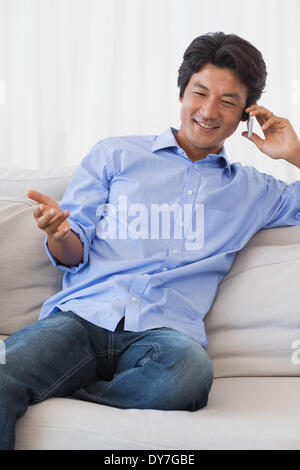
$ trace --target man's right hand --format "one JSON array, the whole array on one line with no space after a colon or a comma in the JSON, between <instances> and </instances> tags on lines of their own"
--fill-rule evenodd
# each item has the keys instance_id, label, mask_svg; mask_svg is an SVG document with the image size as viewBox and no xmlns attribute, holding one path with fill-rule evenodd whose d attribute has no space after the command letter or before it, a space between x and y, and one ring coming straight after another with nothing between
<instances>
[{"instance_id":1,"label":"man's right hand","mask_svg":"<svg viewBox=\"0 0 300 470\"><path fill-rule=\"evenodd\" d=\"M35 219L38 227L49 235L47 236L57 241L66 239L70 233L70 225L67 219L71 213L68 211L63 211L57 202L52 199L48 196L43 194L38 191L34 190L29 190L27 193L27 197L37 202L39 204L34 208L33 213Z\"/></svg>"}]
</instances>

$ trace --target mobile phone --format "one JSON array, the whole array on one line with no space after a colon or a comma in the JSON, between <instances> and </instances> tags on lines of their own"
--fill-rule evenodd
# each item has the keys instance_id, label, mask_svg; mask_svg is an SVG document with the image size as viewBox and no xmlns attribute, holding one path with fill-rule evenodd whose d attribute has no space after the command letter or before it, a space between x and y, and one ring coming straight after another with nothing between
<instances>
[{"instance_id":1,"label":"mobile phone","mask_svg":"<svg viewBox=\"0 0 300 470\"><path fill-rule=\"evenodd\" d=\"M249 114L249 117L247 121L248 138L251 138L252 137L253 127L254 116L250 116Z\"/></svg>"}]
</instances>

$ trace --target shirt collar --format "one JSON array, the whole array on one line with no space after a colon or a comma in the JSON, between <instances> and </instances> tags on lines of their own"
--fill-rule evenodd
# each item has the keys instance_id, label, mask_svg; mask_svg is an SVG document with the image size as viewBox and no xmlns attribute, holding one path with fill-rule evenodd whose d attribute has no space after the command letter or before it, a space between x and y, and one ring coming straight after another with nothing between
<instances>
[{"instance_id":1,"label":"shirt collar","mask_svg":"<svg viewBox=\"0 0 300 470\"><path fill-rule=\"evenodd\" d=\"M154 142L150 151L154 152L162 149L175 147L182 150L178 144L175 135L177 134L178 130L172 127L170 127L157 137ZM226 166L231 175L231 167L226 152L224 145L221 150L218 154L208 154L206 158L200 161L208 159L211 161L215 161L222 164ZM193 160L188 159L191 161Z\"/></svg>"}]
</instances>

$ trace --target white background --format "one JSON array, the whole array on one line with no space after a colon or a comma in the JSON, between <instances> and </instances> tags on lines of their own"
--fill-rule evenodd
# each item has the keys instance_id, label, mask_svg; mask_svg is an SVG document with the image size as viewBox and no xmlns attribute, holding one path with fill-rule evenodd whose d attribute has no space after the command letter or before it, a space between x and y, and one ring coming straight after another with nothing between
<instances>
[{"instance_id":1,"label":"white background","mask_svg":"<svg viewBox=\"0 0 300 470\"><path fill-rule=\"evenodd\" d=\"M210 31L221 31L238 34L253 43L263 54L268 70L267 88L260 102L278 115L289 119L300 137L300 0L94 0L0 0L0 166L17 166L25 168L51 168L78 164L91 147L101 139L109 136L133 134L159 134L170 126L180 126L177 80L178 70L185 50L195 37ZM299 169L283 161L274 161L257 150L255 146L240 135L247 125L242 123L236 133L225 144L231 162L237 161L255 166L262 171L289 182L299 179Z\"/></svg>"}]
</instances>

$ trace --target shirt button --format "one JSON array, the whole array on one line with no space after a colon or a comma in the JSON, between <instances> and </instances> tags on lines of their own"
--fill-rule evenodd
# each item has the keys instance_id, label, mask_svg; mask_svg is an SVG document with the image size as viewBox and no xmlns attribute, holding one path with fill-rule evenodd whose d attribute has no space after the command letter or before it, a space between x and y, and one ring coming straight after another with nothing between
<instances>
[{"instance_id":1,"label":"shirt button","mask_svg":"<svg viewBox=\"0 0 300 470\"><path fill-rule=\"evenodd\" d=\"M165 267L166 268L163 268L164 273L165 272L169 269Z\"/></svg>"},{"instance_id":2,"label":"shirt button","mask_svg":"<svg viewBox=\"0 0 300 470\"><path fill-rule=\"evenodd\" d=\"M190 195L194 192L192 190L188 190L187 193L188 194Z\"/></svg>"},{"instance_id":3,"label":"shirt button","mask_svg":"<svg viewBox=\"0 0 300 470\"><path fill-rule=\"evenodd\" d=\"M195 168L199 168L199 165L197 164L194 165Z\"/></svg>"},{"instance_id":4,"label":"shirt button","mask_svg":"<svg viewBox=\"0 0 300 470\"><path fill-rule=\"evenodd\" d=\"M132 296L134 297L131 298L133 302L136 302L137 301L136 297Z\"/></svg>"},{"instance_id":5,"label":"shirt button","mask_svg":"<svg viewBox=\"0 0 300 470\"><path fill-rule=\"evenodd\" d=\"M145 272L144 277L148 277L149 275L150 274L146 273Z\"/></svg>"},{"instance_id":6,"label":"shirt button","mask_svg":"<svg viewBox=\"0 0 300 470\"><path fill-rule=\"evenodd\" d=\"M173 249L173 253L176 254L178 253L178 250L177 249Z\"/></svg>"},{"instance_id":7,"label":"shirt button","mask_svg":"<svg viewBox=\"0 0 300 470\"><path fill-rule=\"evenodd\" d=\"M180 226L184 227L182 226L184 226L184 221L180 221Z\"/></svg>"}]
</instances>

